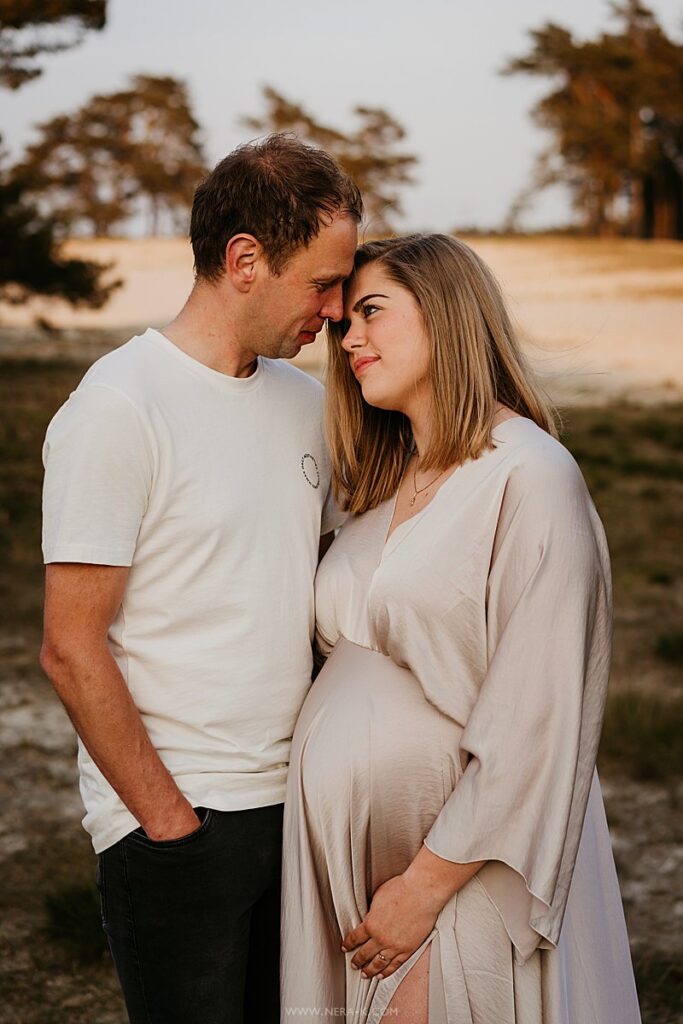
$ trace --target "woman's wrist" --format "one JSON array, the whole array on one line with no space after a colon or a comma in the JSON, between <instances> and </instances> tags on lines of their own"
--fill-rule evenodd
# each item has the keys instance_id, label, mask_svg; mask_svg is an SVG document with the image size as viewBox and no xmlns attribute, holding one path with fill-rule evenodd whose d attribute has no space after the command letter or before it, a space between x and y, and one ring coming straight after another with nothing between
<instances>
[{"instance_id":1,"label":"woman's wrist","mask_svg":"<svg viewBox=\"0 0 683 1024\"><path fill-rule=\"evenodd\" d=\"M413 861L404 872L404 879L409 886L419 891L430 907L438 912L452 897L484 865L483 861L466 864L454 863L443 858L434 853L423 844Z\"/></svg>"}]
</instances>

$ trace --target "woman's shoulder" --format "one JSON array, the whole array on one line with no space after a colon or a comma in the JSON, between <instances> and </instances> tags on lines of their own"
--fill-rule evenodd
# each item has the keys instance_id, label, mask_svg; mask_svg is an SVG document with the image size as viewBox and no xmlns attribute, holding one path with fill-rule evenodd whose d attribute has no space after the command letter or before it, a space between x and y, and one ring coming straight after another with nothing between
<instances>
[{"instance_id":1,"label":"woman's shoulder","mask_svg":"<svg viewBox=\"0 0 683 1024\"><path fill-rule=\"evenodd\" d=\"M581 471L573 456L562 443L530 419L515 415L494 428L494 441L507 476L506 487L510 497L522 497L531 494L551 504L560 503L572 495L586 497L587 490Z\"/></svg>"}]
</instances>

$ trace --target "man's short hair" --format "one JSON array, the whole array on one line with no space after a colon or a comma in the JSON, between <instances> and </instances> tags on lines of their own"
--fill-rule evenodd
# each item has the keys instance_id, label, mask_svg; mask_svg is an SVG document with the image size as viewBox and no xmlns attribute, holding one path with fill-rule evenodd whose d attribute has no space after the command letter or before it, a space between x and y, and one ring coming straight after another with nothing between
<instances>
[{"instance_id":1,"label":"man's short hair","mask_svg":"<svg viewBox=\"0 0 683 1024\"><path fill-rule=\"evenodd\" d=\"M252 234L261 244L271 272L278 275L297 249L308 244L318 233L324 218L343 213L360 222L363 210L360 190L330 156L321 149L305 144L291 134L275 133L262 140L243 144L223 159L197 187L192 208L190 233L197 277L212 280L220 279L225 269L225 249L230 238L241 233Z\"/></svg>"}]
</instances>

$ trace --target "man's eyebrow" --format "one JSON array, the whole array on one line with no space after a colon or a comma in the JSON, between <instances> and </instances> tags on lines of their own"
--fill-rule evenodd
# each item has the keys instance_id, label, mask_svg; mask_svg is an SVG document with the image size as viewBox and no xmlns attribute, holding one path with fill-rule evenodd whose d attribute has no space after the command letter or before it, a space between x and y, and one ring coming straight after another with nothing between
<instances>
[{"instance_id":1,"label":"man's eyebrow","mask_svg":"<svg viewBox=\"0 0 683 1024\"><path fill-rule=\"evenodd\" d=\"M388 299L389 297L383 294L379 293L369 293L358 300L352 308L352 312L359 312L362 305L368 300L372 298L378 297Z\"/></svg>"},{"instance_id":2,"label":"man's eyebrow","mask_svg":"<svg viewBox=\"0 0 683 1024\"><path fill-rule=\"evenodd\" d=\"M336 275L338 276L327 278L323 277L319 278L314 278L314 283L318 285L322 285L329 287L339 284L343 283L346 279L346 277L342 275Z\"/></svg>"}]
</instances>

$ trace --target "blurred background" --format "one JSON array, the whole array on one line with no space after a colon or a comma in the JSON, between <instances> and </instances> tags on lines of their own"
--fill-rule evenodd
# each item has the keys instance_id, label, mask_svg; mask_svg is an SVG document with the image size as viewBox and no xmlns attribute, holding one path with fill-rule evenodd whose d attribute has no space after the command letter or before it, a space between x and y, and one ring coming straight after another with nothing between
<instances>
[{"instance_id":1,"label":"blurred background","mask_svg":"<svg viewBox=\"0 0 683 1024\"><path fill-rule=\"evenodd\" d=\"M171 5L163 0L0 0L0 802L0 979L0 1021L15 1024L124 1024L125 1014L100 930L92 851L81 827L72 729L38 666L42 588L40 536L41 444L47 424L94 358L149 326L163 326L181 306L192 285L192 258L186 234L193 189L203 172L237 144L272 130L290 130L331 152L365 192L368 236L427 229L458 233L488 261L502 284L529 357L563 413L564 441L578 459L606 528L613 561L615 596L614 668L599 763L646 1024L683 1022L683 536L683 4L674 0L575 0L569 5L553 0L427 0L403 7L387 0L352 0L328 6L303 0ZM305 350L302 367L324 377L323 341Z\"/></svg>"}]
</instances>

